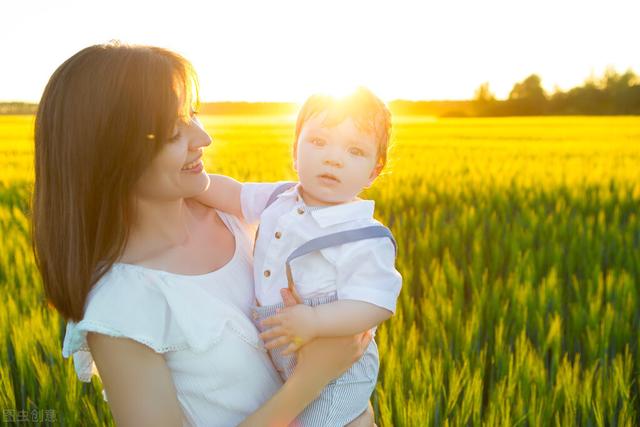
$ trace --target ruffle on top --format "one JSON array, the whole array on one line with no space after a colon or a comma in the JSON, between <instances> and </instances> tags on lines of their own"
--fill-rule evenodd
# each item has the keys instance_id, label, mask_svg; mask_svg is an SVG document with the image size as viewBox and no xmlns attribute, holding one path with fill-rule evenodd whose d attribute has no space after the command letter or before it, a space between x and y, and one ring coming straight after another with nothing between
<instances>
[{"instance_id":1,"label":"ruffle on top","mask_svg":"<svg viewBox=\"0 0 640 427\"><path fill-rule=\"evenodd\" d=\"M128 338L146 345L158 353L188 349L195 352L203 352L218 342L226 326L247 343L263 351L262 343L254 326L240 309L211 295L196 281L190 281L189 277L127 264L115 264L92 289L88 296L83 319L78 323L68 321L62 351L65 358L73 355L76 374L81 381L88 382L97 371L86 340L87 332L95 332L114 337Z\"/></svg>"}]
</instances>

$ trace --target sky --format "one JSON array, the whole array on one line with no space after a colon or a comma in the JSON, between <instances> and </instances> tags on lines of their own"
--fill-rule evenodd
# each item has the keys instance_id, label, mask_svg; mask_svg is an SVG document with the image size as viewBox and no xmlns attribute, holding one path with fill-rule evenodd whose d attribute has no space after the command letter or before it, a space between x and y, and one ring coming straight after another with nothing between
<instances>
[{"instance_id":1,"label":"sky","mask_svg":"<svg viewBox=\"0 0 640 427\"><path fill-rule=\"evenodd\" d=\"M157 45L178 51L193 63L200 79L202 101L280 101L301 102L311 93L326 92L339 94L357 85L366 85L385 100L402 99L470 99L479 85L485 81L498 98L506 98L515 83L534 73L540 75L545 90L566 89L582 84L590 76L601 77L608 66L624 73L628 68L640 75L640 57L638 53L640 0L510 0L440 1L279 0L259 1L239 0L211 1L113 0L108 2L65 0L0 0L0 100L37 102L50 76L61 63L82 48L115 39L128 43Z\"/></svg>"}]
</instances>

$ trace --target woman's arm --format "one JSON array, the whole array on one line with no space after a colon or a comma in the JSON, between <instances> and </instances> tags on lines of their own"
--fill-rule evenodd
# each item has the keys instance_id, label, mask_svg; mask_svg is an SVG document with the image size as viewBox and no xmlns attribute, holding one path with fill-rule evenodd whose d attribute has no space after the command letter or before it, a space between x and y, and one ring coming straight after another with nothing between
<instances>
[{"instance_id":1,"label":"woman's arm","mask_svg":"<svg viewBox=\"0 0 640 427\"><path fill-rule=\"evenodd\" d=\"M96 333L88 333L87 339L92 355L95 361L106 392L113 417L118 426L183 426L184 416L177 399L177 395L170 372L162 355L155 352L148 347L132 340L123 338L116 338Z\"/></svg>"},{"instance_id":2,"label":"woman's arm","mask_svg":"<svg viewBox=\"0 0 640 427\"><path fill-rule=\"evenodd\" d=\"M294 372L276 394L260 408L240 424L240 426L262 426L267 427L286 426L310 403L319 396L322 389L332 380L336 378L344 372L361 357L372 339L370 331L356 336L331 338L321 338L314 340L303 347L298 353L298 361Z\"/></svg>"},{"instance_id":3,"label":"woman's arm","mask_svg":"<svg viewBox=\"0 0 640 427\"><path fill-rule=\"evenodd\" d=\"M241 218L243 218L240 195L242 184L232 178L221 175L209 174L210 184L207 190L194 198L204 204Z\"/></svg>"},{"instance_id":4,"label":"woman's arm","mask_svg":"<svg viewBox=\"0 0 640 427\"><path fill-rule=\"evenodd\" d=\"M184 421L184 416L177 400L177 394L168 368L163 357L147 347L130 339L116 338L90 332L87 338L92 355L96 363L109 400L109 406L117 426L182 426ZM299 353L298 364L294 373L274 396L253 414L243 421L242 426L286 426L310 403L318 396L325 385L345 371L363 354L372 337L368 333L354 337L329 338L315 340L304 347Z\"/></svg>"}]
</instances>

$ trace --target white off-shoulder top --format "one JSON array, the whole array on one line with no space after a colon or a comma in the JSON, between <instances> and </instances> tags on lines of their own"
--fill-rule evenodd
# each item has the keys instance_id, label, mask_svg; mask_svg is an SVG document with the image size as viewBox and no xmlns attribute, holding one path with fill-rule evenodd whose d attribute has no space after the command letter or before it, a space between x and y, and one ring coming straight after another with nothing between
<instances>
[{"instance_id":1,"label":"white off-shoulder top","mask_svg":"<svg viewBox=\"0 0 640 427\"><path fill-rule=\"evenodd\" d=\"M75 369L80 380L88 382L94 374L98 374L86 341L88 331L135 340L162 354L171 372L177 393L178 400L189 423L196 426L235 426L272 396L282 384L249 317L250 309L254 301L250 231L244 222L231 215L217 212L235 237L235 251L231 260L218 270L203 275L181 275L129 264L116 263L93 287L87 299L83 319L77 323L68 321L63 346L64 358L73 356Z\"/></svg>"}]
</instances>

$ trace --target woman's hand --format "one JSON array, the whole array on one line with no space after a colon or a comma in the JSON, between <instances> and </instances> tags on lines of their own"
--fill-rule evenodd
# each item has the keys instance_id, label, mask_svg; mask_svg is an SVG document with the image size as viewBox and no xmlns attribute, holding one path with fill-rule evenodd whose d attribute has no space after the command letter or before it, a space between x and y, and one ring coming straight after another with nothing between
<instances>
[{"instance_id":1,"label":"woman's hand","mask_svg":"<svg viewBox=\"0 0 640 427\"><path fill-rule=\"evenodd\" d=\"M295 373L306 377L308 376L315 379L325 385L346 371L363 355L369 344L372 338L371 331L353 336L343 337L337 337L317 338L307 344L300 349L297 354L298 358Z\"/></svg>"}]
</instances>

